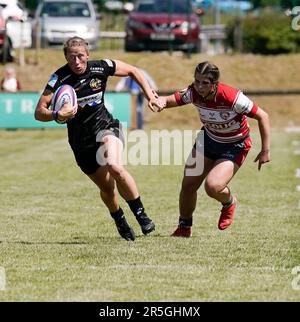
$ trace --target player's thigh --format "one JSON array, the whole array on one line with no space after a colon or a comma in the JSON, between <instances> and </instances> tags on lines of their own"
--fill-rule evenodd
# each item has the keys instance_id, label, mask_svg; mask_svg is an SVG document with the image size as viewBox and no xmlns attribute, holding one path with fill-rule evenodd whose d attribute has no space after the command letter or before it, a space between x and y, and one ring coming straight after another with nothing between
<instances>
[{"instance_id":1,"label":"player's thigh","mask_svg":"<svg viewBox=\"0 0 300 322\"><path fill-rule=\"evenodd\" d=\"M100 150L99 158L103 161L103 165L114 166L118 165L122 166L123 162L122 158L123 150L123 142L117 137L113 135L107 135L103 137L101 146L99 150Z\"/></svg>"},{"instance_id":2,"label":"player's thigh","mask_svg":"<svg viewBox=\"0 0 300 322\"><path fill-rule=\"evenodd\" d=\"M185 166L184 172L184 176L182 182L182 190L189 191L197 191L206 177L209 172L212 168L214 164L214 161L204 156L197 151L193 148L189 156Z\"/></svg>"}]
</instances>

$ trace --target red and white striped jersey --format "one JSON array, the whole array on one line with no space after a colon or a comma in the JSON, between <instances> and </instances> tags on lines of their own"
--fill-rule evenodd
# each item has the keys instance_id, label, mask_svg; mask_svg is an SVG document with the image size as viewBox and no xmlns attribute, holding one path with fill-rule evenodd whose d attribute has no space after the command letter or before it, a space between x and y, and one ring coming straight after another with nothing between
<instances>
[{"instance_id":1,"label":"red and white striped jersey","mask_svg":"<svg viewBox=\"0 0 300 322\"><path fill-rule=\"evenodd\" d=\"M202 123L210 138L218 142L225 143L229 143L238 141L246 137L249 133L249 127L246 116L252 117L257 113L258 106L255 104L239 90L218 82L218 89L214 100L206 100L201 97L194 88L192 84L186 89L174 93L178 106L192 103L197 109Z\"/></svg>"}]
</instances>

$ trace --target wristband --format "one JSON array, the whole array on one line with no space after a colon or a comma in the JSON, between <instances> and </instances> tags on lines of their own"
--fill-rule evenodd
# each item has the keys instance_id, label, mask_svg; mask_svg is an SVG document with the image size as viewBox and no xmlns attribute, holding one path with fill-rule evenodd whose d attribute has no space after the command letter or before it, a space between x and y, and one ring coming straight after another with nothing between
<instances>
[{"instance_id":1,"label":"wristband","mask_svg":"<svg viewBox=\"0 0 300 322\"><path fill-rule=\"evenodd\" d=\"M58 111L53 110L52 113L53 120L56 120L54 121L58 120Z\"/></svg>"}]
</instances>

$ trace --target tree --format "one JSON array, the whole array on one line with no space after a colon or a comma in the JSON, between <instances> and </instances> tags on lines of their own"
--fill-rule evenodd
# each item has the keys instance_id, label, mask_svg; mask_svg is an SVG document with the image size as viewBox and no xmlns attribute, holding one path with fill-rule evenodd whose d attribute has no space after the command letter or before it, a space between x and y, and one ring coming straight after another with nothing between
<instances>
[{"instance_id":1,"label":"tree","mask_svg":"<svg viewBox=\"0 0 300 322\"><path fill-rule=\"evenodd\" d=\"M255 9L256 8L270 6L280 6L283 8L292 8L292 7L300 5L300 0L251 0L252 3Z\"/></svg>"}]
</instances>

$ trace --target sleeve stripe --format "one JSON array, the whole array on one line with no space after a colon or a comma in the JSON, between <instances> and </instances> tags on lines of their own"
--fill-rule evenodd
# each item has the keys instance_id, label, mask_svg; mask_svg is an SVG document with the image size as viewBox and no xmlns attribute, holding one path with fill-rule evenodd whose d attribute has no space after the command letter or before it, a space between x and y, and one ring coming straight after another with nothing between
<instances>
[{"instance_id":1,"label":"sleeve stripe","mask_svg":"<svg viewBox=\"0 0 300 322\"><path fill-rule=\"evenodd\" d=\"M176 99L176 103L179 105L184 105L185 104L182 99L180 94L178 91L174 93L175 99Z\"/></svg>"},{"instance_id":2,"label":"sleeve stripe","mask_svg":"<svg viewBox=\"0 0 300 322\"><path fill-rule=\"evenodd\" d=\"M113 62L109 59L104 59L105 63L106 62L109 67L113 67Z\"/></svg>"},{"instance_id":3,"label":"sleeve stripe","mask_svg":"<svg viewBox=\"0 0 300 322\"><path fill-rule=\"evenodd\" d=\"M254 104L251 110L247 115L248 117L252 117L257 113L258 107L258 106Z\"/></svg>"},{"instance_id":4,"label":"sleeve stripe","mask_svg":"<svg viewBox=\"0 0 300 322\"><path fill-rule=\"evenodd\" d=\"M241 91L238 91L236 95L233 103L232 106L234 108L240 95Z\"/></svg>"}]
</instances>

